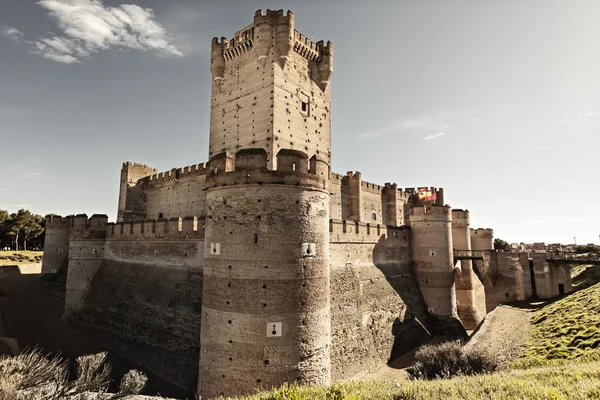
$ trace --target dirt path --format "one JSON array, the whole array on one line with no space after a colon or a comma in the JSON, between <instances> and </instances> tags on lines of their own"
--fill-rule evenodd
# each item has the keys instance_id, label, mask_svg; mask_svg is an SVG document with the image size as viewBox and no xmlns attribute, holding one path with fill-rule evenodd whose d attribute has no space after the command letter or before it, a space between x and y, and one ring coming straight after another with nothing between
<instances>
[{"instance_id":1,"label":"dirt path","mask_svg":"<svg viewBox=\"0 0 600 400\"><path fill-rule=\"evenodd\" d=\"M2 318L1 325L2 334L16 339L22 349L36 346L46 353L60 353L67 358L73 360L80 355L100 352L106 350L97 339L90 335L77 331L65 323L61 319L64 308L64 288L47 282L38 272L28 268L20 268L13 266L0 266L0 314ZM154 395L159 393L165 396L180 398L186 398L189 394L177 387L170 384L151 374L147 374L149 379L144 393ZM125 372L132 368L144 370L133 363L116 354L109 351L108 358L113 370L112 376L114 382L118 383Z\"/></svg>"},{"instance_id":2,"label":"dirt path","mask_svg":"<svg viewBox=\"0 0 600 400\"><path fill-rule=\"evenodd\" d=\"M519 302L508 305L500 305L491 313L486 318L479 330L475 332L466 346L486 351L497 356L501 365L506 365L516 360L523 352L531 333L531 326L530 321L534 312L538 307L537 303L523 302Z\"/></svg>"}]
</instances>

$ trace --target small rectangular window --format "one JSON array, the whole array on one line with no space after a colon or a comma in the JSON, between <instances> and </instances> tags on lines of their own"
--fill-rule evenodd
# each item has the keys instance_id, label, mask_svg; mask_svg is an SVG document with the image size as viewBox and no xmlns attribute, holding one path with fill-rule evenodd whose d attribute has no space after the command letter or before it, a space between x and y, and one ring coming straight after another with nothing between
<instances>
[{"instance_id":1,"label":"small rectangular window","mask_svg":"<svg viewBox=\"0 0 600 400\"><path fill-rule=\"evenodd\" d=\"M163 218L163 213L159 213L158 218L160 218L158 219Z\"/></svg>"},{"instance_id":2,"label":"small rectangular window","mask_svg":"<svg viewBox=\"0 0 600 400\"><path fill-rule=\"evenodd\" d=\"M372 212L372 220L376 220L377 218L377 214L374 212Z\"/></svg>"},{"instance_id":3,"label":"small rectangular window","mask_svg":"<svg viewBox=\"0 0 600 400\"><path fill-rule=\"evenodd\" d=\"M301 103L301 113L305 116L309 116L310 114L310 97L304 93L300 93L299 96Z\"/></svg>"}]
</instances>

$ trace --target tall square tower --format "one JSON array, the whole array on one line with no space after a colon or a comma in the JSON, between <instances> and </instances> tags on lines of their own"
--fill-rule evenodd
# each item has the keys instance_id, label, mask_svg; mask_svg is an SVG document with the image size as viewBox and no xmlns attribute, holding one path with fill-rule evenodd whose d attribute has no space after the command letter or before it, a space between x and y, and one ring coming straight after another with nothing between
<instances>
[{"instance_id":1,"label":"tall square tower","mask_svg":"<svg viewBox=\"0 0 600 400\"><path fill-rule=\"evenodd\" d=\"M307 153L309 157L316 155L330 163L331 140L330 127L330 97L329 84L332 73L332 43L320 41L315 43L294 29L294 15L289 10L285 16L283 10L267 10L265 15L259 10L255 14L253 23L236 33L231 40L214 38L212 43L211 72L213 77L211 107L209 159L224 151L233 154L240 150L250 148L262 148L267 152L269 169L275 169L275 156L280 149L293 149Z\"/></svg>"}]
</instances>

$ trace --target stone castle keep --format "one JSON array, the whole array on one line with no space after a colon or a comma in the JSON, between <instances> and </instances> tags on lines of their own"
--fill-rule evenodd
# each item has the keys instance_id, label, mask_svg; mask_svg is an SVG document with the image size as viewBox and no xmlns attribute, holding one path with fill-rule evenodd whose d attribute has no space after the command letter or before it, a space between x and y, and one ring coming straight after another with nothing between
<instances>
[{"instance_id":1,"label":"stone castle keep","mask_svg":"<svg viewBox=\"0 0 600 400\"><path fill-rule=\"evenodd\" d=\"M256 12L253 23L234 34L232 40L213 38L211 58L212 88L208 162L159 173L149 166L128 162L122 165L117 223L109 223L106 215L55 217L48 218L43 271L67 270L66 318L76 324L103 333L109 347L176 385L207 397L243 394L288 382L323 384L351 377L377 367L419 345L433 333L461 335L476 328L488 312L501 303L533 296L550 297L571 289L568 267L547 261L546 254L494 252L491 229L471 229L469 212L445 205L443 189L431 188L432 196L424 198L414 189L401 189L395 184L380 185L364 181L360 172L331 173L330 82L333 70L333 44L312 41L294 29L294 14L268 10Z\"/></svg>"}]
</instances>

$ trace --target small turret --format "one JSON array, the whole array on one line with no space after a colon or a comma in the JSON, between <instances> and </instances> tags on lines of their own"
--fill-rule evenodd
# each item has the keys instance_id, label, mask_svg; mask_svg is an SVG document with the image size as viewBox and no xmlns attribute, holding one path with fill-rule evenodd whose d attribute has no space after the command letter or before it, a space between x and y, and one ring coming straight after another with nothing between
<instances>
[{"instance_id":1,"label":"small turret","mask_svg":"<svg viewBox=\"0 0 600 400\"><path fill-rule=\"evenodd\" d=\"M329 84L333 71L333 45L329 40L325 46L323 41L317 42L317 46L321 55L321 59L319 65L319 74L321 86L324 91Z\"/></svg>"},{"instance_id":2,"label":"small turret","mask_svg":"<svg viewBox=\"0 0 600 400\"><path fill-rule=\"evenodd\" d=\"M228 44L228 42L225 38L221 38L221 42L217 37L214 37L212 41L211 50L211 64L210 69L212 74L213 80L222 80L224 76L225 65L224 52Z\"/></svg>"},{"instance_id":3,"label":"small turret","mask_svg":"<svg viewBox=\"0 0 600 400\"><path fill-rule=\"evenodd\" d=\"M294 42L294 14L290 11L288 11L286 16L283 15L283 10L277 10L275 24L276 33L277 49L282 69L283 69L288 61L293 50Z\"/></svg>"}]
</instances>

